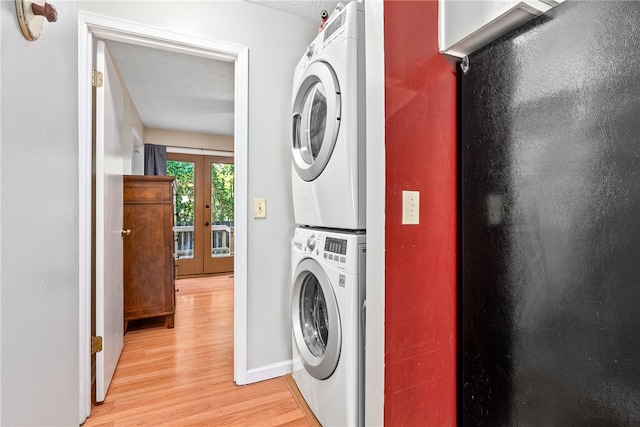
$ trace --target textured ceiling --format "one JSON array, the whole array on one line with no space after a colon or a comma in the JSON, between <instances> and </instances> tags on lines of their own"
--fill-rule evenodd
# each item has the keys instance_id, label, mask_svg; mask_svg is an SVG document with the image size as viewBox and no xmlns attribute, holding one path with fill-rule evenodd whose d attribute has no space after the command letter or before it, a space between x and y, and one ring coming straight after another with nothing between
<instances>
[{"instance_id":1,"label":"textured ceiling","mask_svg":"<svg viewBox=\"0 0 640 427\"><path fill-rule=\"evenodd\" d=\"M224 135L233 135L234 125L234 63L225 62L118 42L108 41L107 46L146 128L152 128ZM244 0L248 2L310 19L320 23L322 9L330 14L339 2L334 0ZM346 4L351 0L342 0Z\"/></svg>"},{"instance_id":2,"label":"textured ceiling","mask_svg":"<svg viewBox=\"0 0 640 427\"><path fill-rule=\"evenodd\" d=\"M124 43L109 41L107 45L144 124L148 128L188 131L211 134L232 135L234 119L234 63L225 62Z\"/></svg>"}]
</instances>

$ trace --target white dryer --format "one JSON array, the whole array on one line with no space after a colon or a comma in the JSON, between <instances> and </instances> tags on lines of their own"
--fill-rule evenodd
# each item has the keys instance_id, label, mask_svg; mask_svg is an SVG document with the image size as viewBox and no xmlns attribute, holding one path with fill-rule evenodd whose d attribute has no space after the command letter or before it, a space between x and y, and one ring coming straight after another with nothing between
<instances>
[{"instance_id":1,"label":"white dryer","mask_svg":"<svg viewBox=\"0 0 640 427\"><path fill-rule=\"evenodd\" d=\"M360 2L352 1L339 13L332 15L296 66L294 73L292 112L292 187L295 223L299 225L355 230L365 229L365 107L364 40L364 5Z\"/></svg>"},{"instance_id":2,"label":"white dryer","mask_svg":"<svg viewBox=\"0 0 640 427\"><path fill-rule=\"evenodd\" d=\"M297 227L292 243L291 313L292 321L293 376L303 396L322 426L360 426L364 424L364 321L366 236L357 232L348 233Z\"/></svg>"}]
</instances>

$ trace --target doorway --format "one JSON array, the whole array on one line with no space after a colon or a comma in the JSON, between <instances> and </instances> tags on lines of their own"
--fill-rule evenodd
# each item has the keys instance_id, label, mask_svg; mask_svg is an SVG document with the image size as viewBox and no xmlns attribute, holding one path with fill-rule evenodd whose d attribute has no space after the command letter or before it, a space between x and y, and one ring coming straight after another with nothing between
<instances>
[{"instance_id":1,"label":"doorway","mask_svg":"<svg viewBox=\"0 0 640 427\"><path fill-rule=\"evenodd\" d=\"M79 344L79 420L81 425L91 412L91 276L92 272L91 253L92 240L91 235L92 221L91 217L92 195L91 187L92 177L92 151L90 142L92 135L92 97L91 72L94 53L93 44L95 39L113 40L209 58L235 61L235 110L234 131L235 215L237 219L235 223L234 292L234 379L237 385L247 384L247 274L248 184L248 47L195 37L80 11L78 15L79 24L78 89L79 139L78 143L79 197L79 251L80 255L79 266L79 315L80 319Z\"/></svg>"},{"instance_id":2,"label":"doorway","mask_svg":"<svg viewBox=\"0 0 640 427\"><path fill-rule=\"evenodd\" d=\"M176 212L175 231L175 249L177 268L177 276L181 278L202 275L225 273L232 273L234 269L235 235L234 210L234 192L235 170L232 157L194 155L190 154L167 153L167 175L176 176L176 189L175 208Z\"/></svg>"}]
</instances>

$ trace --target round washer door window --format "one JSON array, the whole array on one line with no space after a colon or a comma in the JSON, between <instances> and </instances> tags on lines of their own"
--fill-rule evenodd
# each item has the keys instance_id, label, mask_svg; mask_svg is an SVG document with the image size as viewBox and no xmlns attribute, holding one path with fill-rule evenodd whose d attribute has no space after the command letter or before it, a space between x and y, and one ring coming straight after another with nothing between
<instances>
[{"instance_id":1,"label":"round washer door window","mask_svg":"<svg viewBox=\"0 0 640 427\"><path fill-rule=\"evenodd\" d=\"M326 379L333 373L339 360L341 344L341 327L337 302L327 275L319 264L310 257L300 262L295 272L292 294L292 317L294 341L304 367L312 376L318 379Z\"/></svg>"},{"instance_id":2,"label":"round washer door window","mask_svg":"<svg viewBox=\"0 0 640 427\"><path fill-rule=\"evenodd\" d=\"M334 149L339 130L341 113L340 89L335 73L330 65L324 62L314 62L307 68L296 91L296 96L293 103L292 110L293 127L292 136L292 154L294 167L298 175L305 181L312 181L320 175L326 166Z\"/></svg>"}]
</instances>

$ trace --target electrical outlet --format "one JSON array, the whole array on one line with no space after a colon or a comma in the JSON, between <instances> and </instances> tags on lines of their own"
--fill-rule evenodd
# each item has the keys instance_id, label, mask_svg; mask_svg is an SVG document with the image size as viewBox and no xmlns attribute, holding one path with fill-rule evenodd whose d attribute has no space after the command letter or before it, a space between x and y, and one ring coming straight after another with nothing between
<instances>
[{"instance_id":1,"label":"electrical outlet","mask_svg":"<svg viewBox=\"0 0 640 427\"><path fill-rule=\"evenodd\" d=\"M254 198L254 218L266 218L266 199L264 198Z\"/></svg>"},{"instance_id":2,"label":"electrical outlet","mask_svg":"<svg viewBox=\"0 0 640 427\"><path fill-rule=\"evenodd\" d=\"M402 224L411 225L415 224L419 224L419 191L402 191Z\"/></svg>"}]
</instances>

